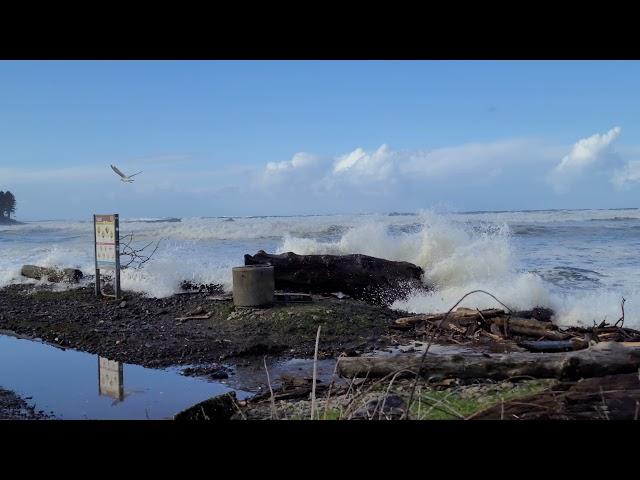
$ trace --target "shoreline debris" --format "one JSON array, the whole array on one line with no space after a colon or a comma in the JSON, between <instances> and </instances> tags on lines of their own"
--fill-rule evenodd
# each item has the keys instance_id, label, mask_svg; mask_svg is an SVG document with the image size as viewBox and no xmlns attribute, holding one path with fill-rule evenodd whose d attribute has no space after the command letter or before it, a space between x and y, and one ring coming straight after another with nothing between
<instances>
[{"instance_id":1,"label":"shoreline debris","mask_svg":"<svg viewBox=\"0 0 640 480\"><path fill-rule=\"evenodd\" d=\"M617 342L601 342L586 349L564 353L546 353L516 352L494 355L484 354L475 356L451 355L435 355L427 356L419 374L424 378L485 378L499 380L515 377L552 378L576 380L582 378L603 376L637 371L640 366L640 348L622 345ZM347 378L358 377L379 378L398 372L404 371L406 377L414 377L421 364L421 355L397 355L390 357L343 357L338 360L338 374Z\"/></svg>"},{"instance_id":2,"label":"shoreline debris","mask_svg":"<svg viewBox=\"0 0 640 480\"><path fill-rule=\"evenodd\" d=\"M55 283L65 282L72 283L77 283L83 278L83 274L81 270L73 268L67 268L61 269L49 267L43 267L32 265L23 265L21 269L21 275L30 278L38 280L45 279L50 282Z\"/></svg>"}]
</instances>

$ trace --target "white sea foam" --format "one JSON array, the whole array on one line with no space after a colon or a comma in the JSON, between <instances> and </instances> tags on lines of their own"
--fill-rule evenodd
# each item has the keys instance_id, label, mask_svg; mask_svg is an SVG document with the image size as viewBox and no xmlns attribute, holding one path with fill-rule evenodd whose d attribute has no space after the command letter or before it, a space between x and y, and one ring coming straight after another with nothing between
<instances>
[{"instance_id":1,"label":"white sea foam","mask_svg":"<svg viewBox=\"0 0 640 480\"><path fill-rule=\"evenodd\" d=\"M385 224L370 222L351 229L335 242L326 242L287 235L279 251L291 251L301 254L339 254L360 253L392 260L411 262L422 267L425 272L425 282L442 287L467 284L474 281L485 281L510 275L513 269L513 258L510 241L510 232L506 225L494 226L489 230L474 231L460 224L455 224L444 217L423 211L419 221L424 225L420 231L412 233L391 234Z\"/></svg>"},{"instance_id":2,"label":"white sea foam","mask_svg":"<svg viewBox=\"0 0 640 480\"><path fill-rule=\"evenodd\" d=\"M139 245L162 238L157 254L141 270L129 269L122 272L123 288L158 297L168 296L177 291L182 280L204 283L220 283L231 289L231 267L243 264L243 254L260 250L312 254L323 253L338 254L359 253L417 264L425 270L424 282L436 287L430 294L416 294L394 304L394 308L415 312L447 311L463 294L475 289L484 289L494 294L512 308L528 308L539 305L555 308L560 324L591 324L604 318L614 322L620 315L620 297L625 295L626 326L640 326L640 270L637 257L637 237L632 226L640 216L640 210L607 210L481 213L464 214L421 212L417 215L345 215L305 217L234 218L233 222L220 218L184 218L179 222L152 223L156 218L121 219L121 235L133 232ZM0 227L0 286L26 280L18 275L22 264L81 268L89 276L94 269L92 222L48 221ZM599 272L591 286L584 278L579 283L570 278L560 287L528 270L550 271L557 267L576 267ZM496 306L495 300L481 294L476 294L463 301L462 306L483 308ZM560 223L564 225L549 238L547 228ZM584 229L570 229L572 223L589 227L587 236ZM617 226L629 221L631 228Z\"/></svg>"},{"instance_id":3,"label":"white sea foam","mask_svg":"<svg viewBox=\"0 0 640 480\"><path fill-rule=\"evenodd\" d=\"M535 273L523 272L514 255L510 232L507 224L492 224L491 228L473 228L462 222L452 222L450 218L425 212L419 217L424 226L418 233L407 233L397 236L391 235L385 225L378 223L368 223L352 229L335 242L326 242L287 235L279 251L292 251L299 254L340 254L359 253L417 264L425 270L424 283L435 286L431 293L414 293L404 300L395 302L393 308L417 313L445 312L469 291L480 289L492 293L513 309L526 309L538 306L552 307L557 313L557 321L561 324L592 324L593 320L616 319L620 316L620 299L623 294L635 301L633 306L627 305L627 325L640 325L640 295L629 289L559 292ZM466 298L459 306L474 308L500 307L490 296L478 293Z\"/></svg>"}]
</instances>

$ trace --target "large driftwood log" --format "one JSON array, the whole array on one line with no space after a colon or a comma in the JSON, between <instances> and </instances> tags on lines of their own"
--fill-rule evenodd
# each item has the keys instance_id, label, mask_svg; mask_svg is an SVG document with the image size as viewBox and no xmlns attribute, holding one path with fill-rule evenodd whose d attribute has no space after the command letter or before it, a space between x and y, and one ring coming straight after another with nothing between
<instances>
[{"instance_id":1,"label":"large driftwood log","mask_svg":"<svg viewBox=\"0 0 640 480\"><path fill-rule=\"evenodd\" d=\"M540 321L533 318L523 318L506 314L504 310L496 309L476 310L465 308L460 308L448 314L444 323L445 313L418 315L396 319L394 323L394 328L409 329L419 324L430 323L440 326L458 331L459 328L466 327L476 324L483 324L494 332L507 335L511 334L558 341L569 339L572 335L557 331L557 326L548 321Z\"/></svg>"},{"instance_id":2,"label":"large driftwood log","mask_svg":"<svg viewBox=\"0 0 640 480\"><path fill-rule=\"evenodd\" d=\"M53 268L42 267L31 265L23 265L21 271L21 275L30 278L38 280L45 278L47 281L56 283L65 281L72 283L77 283L83 276L82 272L79 269L67 268L61 270Z\"/></svg>"},{"instance_id":3,"label":"large driftwood log","mask_svg":"<svg viewBox=\"0 0 640 480\"><path fill-rule=\"evenodd\" d=\"M254 255L245 255L245 265L274 265L275 285L276 290L286 290L294 292L317 293L342 292L354 298L368 301L379 304L389 304L398 299L403 297L411 290L425 288L421 280L423 270L414 264L387 260L360 254L342 255L298 255L291 252L275 255L261 250Z\"/></svg>"},{"instance_id":4,"label":"large driftwood log","mask_svg":"<svg viewBox=\"0 0 640 480\"><path fill-rule=\"evenodd\" d=\"M571 335L557 331L557 327L551 323L538 321L538 320L513 317L498 317L492 319L491 323L500 327L509 334L515 334L551 340L564 340L570 338Z\"/></svg>"},{"instance_id":5,"label":"large driftwood log","mask_svg":"<svg viewBox=\"0 0 640 480\"><path fill-rule=\"evenodd\" d=\"M451 313L447 316L444 326L448 321L459 326L467 326L475 323L481 320L487 320L505 314L504 310L496 309L488 309L479 311L465 308L459 308ZM410 326L426 322L438 323L444 319L446 313L440 313L436 314L421 314L408 317L399 318L395 320L395 324L401 326Z\"/></svg>"},{"instance_id":6,"label":"large driftwood log","mask_svg":"<svg viewBox=\"0 0 640 480\"><path fill-rule=\"evenodd\" d=\"M423 378L487 378L499 380L513 377L526 376L541 378L575 379L633 372L640 366L640 348L624 346L614 342L602 342L584 350L566 353L528 353L514 352L507 354L481 356L441 355L427 355L421 373ZM389 357L344 357L339 359L338 372L343 377L360 377L379 378L403 370L407 371L399 376L414 376L418 370L421 362L421 355L398 355Z\"/></svg>"},{"instance_id":7,"label":"large driftwood log","mask_svg":"<svg viewBox=\"0 0 640 480\"><path fill-rule=\"evenodd\" d=\"M550 353L570 351L580 350L588 347L589 343L585 340L580 338L575 337L568 340L552 340L530 341L522 341L518 343L518 346L522 347L531 352L541 352Z\"/></svg>"}]
</instances>

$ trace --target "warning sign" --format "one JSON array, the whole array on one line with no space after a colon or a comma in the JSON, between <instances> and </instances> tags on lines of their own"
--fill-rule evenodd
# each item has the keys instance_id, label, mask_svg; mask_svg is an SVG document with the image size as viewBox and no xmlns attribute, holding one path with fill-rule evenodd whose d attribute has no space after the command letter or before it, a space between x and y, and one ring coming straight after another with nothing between
<instances>
[{"instance_id":1,"label":"warning sign","mask_svg":"<svg viewBox=\"0 0 640 480\"><path fill-rule=\"evenodd\" d=\"M120 288L119 219L119 214L96 215L94 217L95 259L96 278L95 285L95 291L97 296L102 295L115 297L116 299L120 299ZM101 270L113 270L113 286L115 295L110 295L101 291Z\"/></svg>"},{"instance_id":2,"label":"warning sign","mask_svg":"<svg viewBox=\"0 0 640 480\"><path fill-rule=\"evenodd\" d=\"M98 268L103 269L116 269L116 226L115 215L95 215L96 259Z\"/></svg>"}]
</instances>

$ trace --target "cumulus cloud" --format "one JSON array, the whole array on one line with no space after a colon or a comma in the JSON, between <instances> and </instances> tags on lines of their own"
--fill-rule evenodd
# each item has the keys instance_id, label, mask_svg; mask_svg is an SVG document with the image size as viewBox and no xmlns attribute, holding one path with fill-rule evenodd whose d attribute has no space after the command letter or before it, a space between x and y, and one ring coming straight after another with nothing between
<instances>
[{"instance_id":1,"label":"cumulus cloud","mask_svg":"<svg viewBox=\"0 0 640 480\"><path fill-rule=\"evenodd\" d=\"M332 173L338 176L351 175L354 179L363 178L369 180L385 180L390 178L394 169L394 164L398 153L393 151L384 143L375 151L368 153L361 148L358 148L347 154L340 156L334 163Z\"/></svg>"},{"instance_id":2,"label":"cumulus cloud","mask_svg":"<svg viewBox=\"0 0 640 480\"><path fill-rule=\"evenodd\" d=\"M268 163L264 169L264 177L268 179L277 176L281 179L289 179L294 175L299 176L303 172L307 174L308 179L338 188L345 181L363 185L367 183L408 179L438 179L466 173L485 172L491 177L499 177L505 167L528 165L553 160L553 152L539 141L518 139L514 140L485 143L468 144L431 150L395 150L384 144L370 152L360 147L331 159L323 158L304 153L298 153L290 160Z\"/></svg>"},{"instance_id":3,"label":"cumulus cloud","mask_svg":"<svg viewBox=\"0 0 640 480\"><path fill-rule=\"evenodd\" d=\"M293 191L297 189L305 189L308 191L317 191L319 187L318 179L323 177L330 167L330 159L304 152L297 152L291 159L275 162L270 162L256 175L252 176L250 187L257 190L265 190L276 196L279 191Z\"/></svg>"},{"instance_id":4,"label":"cumulus cloud","mask_svg":"<svg viewBox=\"0 0 640 480\"><path fill-rule=\"evenodd\" d=\"M607 154L611 152L611 145L618 137L621 131L621 127L615 127L603 134L595 134L591 136L580 140L574 144L571 150L550 173L548 179L557 192L566 192L577 178L592 166L602 160Z\"/></svg>"}]
</instances>

